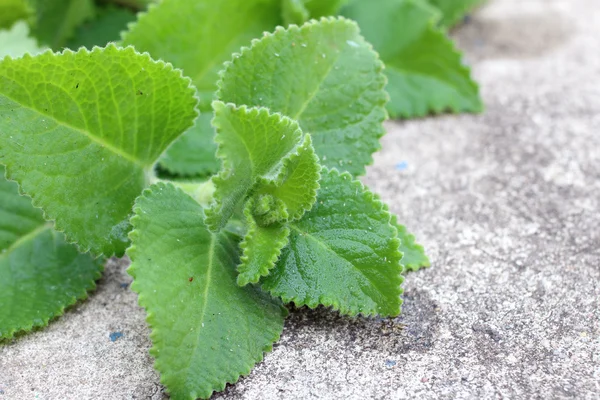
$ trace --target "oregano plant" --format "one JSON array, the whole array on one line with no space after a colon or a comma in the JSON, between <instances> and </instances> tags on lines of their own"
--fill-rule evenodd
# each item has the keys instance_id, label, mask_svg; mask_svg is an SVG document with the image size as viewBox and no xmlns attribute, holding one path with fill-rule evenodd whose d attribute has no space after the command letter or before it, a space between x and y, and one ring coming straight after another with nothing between
<instances>
[{"instance_id":1,"label":"oregano plant","mask_svg":"<svg viewBox=\"0 0 600 400\"><path fill-rule=\"evenodd\" d=\"M445 111L478 111L481 107L476 86L445 33L475 2L408 0L223 0L180 0L107 2L11 0L0 5L0 78L0 340L42 326L92 290L106 257L129 255L131 276L151 329L152 357L171 398L206 398L247 374L280 337L288 305L325 306L345 315L393 317L401 312L403 274L430 265L422 247L381 200L357 179L365 173L385 131L382 124L388 115L409 117Z\"/></svg>"}]
</instances>

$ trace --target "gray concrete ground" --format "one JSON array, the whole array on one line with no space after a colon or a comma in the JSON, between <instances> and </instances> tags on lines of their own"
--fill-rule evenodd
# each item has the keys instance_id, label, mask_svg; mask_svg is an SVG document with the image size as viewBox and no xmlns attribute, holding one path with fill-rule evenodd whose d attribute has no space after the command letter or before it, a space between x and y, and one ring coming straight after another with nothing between
<instances>
[{"instance_id":1,"label":"gray concrete ground","mask_svg":"<svg viewBox=\"0 0 600 400\"><path fill-rule=\"evenodd\" d=\"M426 245L434 267L407 276L404 314L395 320L348 319L323 310L293 310L280 343L250 375L214 398L231 399L538 399L600 399L600 3L596 0L494 0L455 34L481 84L488 111L482 116L462 115L388 124L389 132L366 180ZM42 331L27 335L0 347L0 399L159 399L165 397L147 352L150 344L142 310L136 305L136 297L126 286L131 280L124 272L125 262L111 262L95 294ZM120 331L124 336L111 342L109 334ZM404 161L406 169L396 167Z\"/></svg>"}]
</instances>

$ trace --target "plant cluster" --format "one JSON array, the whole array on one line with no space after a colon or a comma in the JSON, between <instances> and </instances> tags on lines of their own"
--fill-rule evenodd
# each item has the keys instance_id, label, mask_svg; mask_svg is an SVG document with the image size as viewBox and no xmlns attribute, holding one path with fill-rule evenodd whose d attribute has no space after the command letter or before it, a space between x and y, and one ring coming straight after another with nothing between
<instances>
[{"instance_id":1,"label":"plant cluster","mask_svg":"<svg viewBox=\"0 0 600 400\"><path fill-rule=\"evenodd\" d=\"M0 169L0 221L0 340L45 324L87 294L101 274L104 257L128 255L133 262L128 270L152 331L152 353L163 383L173 398L205 398L248 373L279 338L287 311L285 304L328 307L350 316L396 316L400 313L403 273L430 265L421 247L375 194L358 180L378 149L386 117L412 117L447 111L480 111L479 91L446 34L446 28L461 18L476 1L410 0L163 0L144 9L149 1L94 2L90 0L5 0L0 7L0 69Z\"/></svg>"}]
</instances>

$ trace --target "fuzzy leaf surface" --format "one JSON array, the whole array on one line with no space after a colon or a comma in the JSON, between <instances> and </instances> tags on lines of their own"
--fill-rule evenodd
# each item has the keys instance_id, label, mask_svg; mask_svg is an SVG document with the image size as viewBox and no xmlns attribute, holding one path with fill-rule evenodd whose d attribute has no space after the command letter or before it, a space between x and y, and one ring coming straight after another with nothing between
<instances>
[{"instance_id":1,"label":"fuzzy leaf surface","mask_svg":"<svg viewBox=\"0 0 600 400\"><path fill-rule=\"evenodd\" d=\"M346 315L371 315L394 316L399 314L401 302L402 267L400 263L399 241L394 227L390 225L391 217L381 202L358 181L353 181L350 174L324 169L322 174L321 185L315 206L298 221L288 224L291 231L288 246L283 249L277 265L263 281L263 288L287 302L292 302L299 306L306 305L313 308L320 304L332 307Z\"/></svg>"},{"instance_id":2,"label":"fuzzy leaf surface","mask_svg":"<svg viewBox=\"0 0 600 400\"><path fill-rule=\"evenodd\" d=\"M197 118L193 127L189 129L168 148L159 161L159 165L165 170L172 174L191 177L202 176L209 176L218 172L222 163L216 156L217 145L214 141L215 133L213 126L211 125L212 113L208 112L204 112Z\"/></svg>"},{"instance_id":3,"label":"fuzzy leaf surface","mask_svg":"<svg viewBox=\"0 0 600 400\"><path fill-rule=\"evenodd\" d=\"M82 49L76 53L69 51L59 54L46 53L33 57L27 56L15 60L8 58L0 62L0 162L7 166L7 176L18 182L23 192L31 196L35 205L43 209L47 219L55 220L57 230L66 232L68 240L78 243L81 250L92 249L95 254L122 254L127 245L128 219L135 199L147 184L148 174L156 160L172 141L191 125L196 116L194 91L180 73L169 65L151 60L149 56L136 53L132 48L120 49L111 45L104 49L96 48L91 52Z\"/></svg>"},{"instance_id":4,"label":"fuzzy leaf surface","mask_svg":"<svg viewBox=\"0 0 600 400\"><path fill-rule=\"evenodd\" d=\"M150 351L156 360L155 367L161 374L161 381L167 388L173 399L186 399L207 398L215 391L223 390L227 382L233 383L242 375L247 375L254 364L262 360L264 352L270 351L274 342L280 337L287 312L280 302L252 285L241 288L236 283L236 266L239 261L237 242L227 233L212 234L203 223L203 211L199 204L186 194L170 185L159 184L151 187L136 202L132 236L133 246L127 251L133 262L128 272L135 278L131 288L139 294L139 304L147 310L153 346Z\"/></svg>"},{"instance_id":5,"label":"fuzzy leaf surface","mask_svg":"<svg viewBox=\"0 0 600 400\"><path fill-rule=\"evenodd\" d=\"M32 33L40 42L49 46L53 49L57 51L61 50L68 40L72 38L78 26L87 20L92 19L95 13L95 6L93 0L31 0L35 13Z\"/></svg>"},{"instance_id":6,"label":"fuzzy leaf surface","mask_svg":"<svg viewBox=\"0 0 600 400\"><path fill-rule=\"evenodd\" d=\"M148 52L156 59L163 59L182 69L185 75L189 76L198 90L201 101L201 111L209 110L222 64L230 58L232 53L244 45L248 45L253 38L259 37L265 31L270 31L281 21L280 0L230 0L226 1L204 0L169 0L150 6L147 12L139 15L138 20L123 36L123 45L134 45L138 51Z\"/></svg>"},{"instance_id":7,"label":"fuzzy leaf surface","mask_svg":"<svg viewBox=\"0 0 600 400\"><path fill-rule=\"evenodd\" d=\"M12 26L9 30L0 30L0 59L6 56L16 57L20 57L26 53L34 55L41 52L45 49L40 47L34 39L29 37L29 25L24 21L19 21Z\"/></svg>"},{"instance_id":8,"label":"fuzzy leaf surface","mask_svg":"<svg viewBox=\"0 0 600 400\"><path fill-rule=\"evenodd\" d=\"M120 33L126 30L129 23L136 20L136 15L128 9L112 6L98 9L95 18L86 21L78 27L74 36L67 42L67 47L76 50L81 46L91 49L95 46L104 46L110 42L115 42L120 40Z\"/></svg>"},{"instance_id":9,"label":"fuzzy leaf surface","mask_svg":"<svg viewBox=\"0 0 600 400\"><path fill-rule=\"evenodd\" d=\"M479 94L478 86L471 78L470 71L462 62L462 57L444 31L435 27L437 11L417 0L376 0L368 1L354 0L342 9L341 14L357 21L365 38L371 42L385 63L388 82L386 88L390 96L390 101L387 108L391 117L411 118L424 116L430 113L453 112L481 112L483 107Z\"/></svg>"},{"instance_id":10,"label":"fuzzy leaf surface","mask_svg":"<svg viewBox=\"0 0 600 400\"><path fill-rule=\"evenodd\" d=\"M41 210L34 208L29 197L19 195L17 183L7 181L4 177L4 168L0 165L0 305L0 339L10 338L16 333L47 325L50 319L62 314L66 307L87 296L87 291L93 289L102 269L102 259L94 260L89 254L80 254L74 246L66 243L62 234L55 232L43 218Z\"/></svg>"},{"instance_id":11,"label":"fuzzy leaf surface","mask_svg":"<svg viewBox=\"0 0 600 400\"><path fill-rule=\"evenodd\" d=\"M401 244L400 245L400 250L403 254L401 262L405 269L405 272L410 271L416 271L422 268L428 267L431 265L429 259L426 255L423 246L417 243L414 236L402 225L397 222L397 218L394 214L392 217L392 225L396 227Z\"/></svg>"},{"instance_id":12,"label":"fuzzy leaf surface","mask_svg":"<svg viewBox=\"0 0 600 400\"><path fill-rule=\"evenodd\" d=\"M380 148L379 139L384 133L382 123L386 116L385 107L387 96L384 90L385 78L382 72L383 65L371 47L360 35L356 24L348 20L330 18L319 21L311 21L301 27L277 28L275 32L252 42L252 47L242 49L241 54L235 56L222 73L217 96L222 101L242 105L267 107L273 112L279 112L298 122L303 131L311 135L314 147L323 165L338 168L359 175L365 173L365 166L372 161L371 154Z\"/></svg>"},{"instance_id":13,"label":"fuzzy leaf surface","mask_svg":"<svg viewBox=\"0 0 600 400\"><path fill-rule=\"evenodd\" d=\"M429 3L437 8L441 11L442 15L441 19L439 23L443 26L448 28L453 26L460 22L466 15L476 7L484 2L484 0L427 0Z\"/></svg>"},{"instance_id":14,"label":"fuzzy leaf surface","mask_svg":"<svg viewBox=\"0 0 600 400\"><path fill-rule=\"evenodd\" d=\"M215 139L218 145L217 155L222 161L222 170L213 180L215 188L214 205L206 211L208 225L213 231L222 228L233 214L245 201L250 192L258 183L260 188L274 182L277 187L285 183L280 181L294 172L288 168L310 168L301 163L287 162L296 154L313 151L310 143L303 145L307 140L296 122L279 114L272 114L265 108L246 108L215 101L213 105L215 112L213 123L217 133ZM265 209L261 215L268 219L276 213L281 217L267 223L287 219L289 211L280 209L282 199L271 197L273 207ZM299 185L306 193L315 193L319 183L308 174ZM305 201L301 205L302 213L310 208L314 200L314 196L298 196ZM312 161L312 169L318 169L317 159L313 156ZM293 207L299 206L294 202Z\"/></svg>"}]
</instances>

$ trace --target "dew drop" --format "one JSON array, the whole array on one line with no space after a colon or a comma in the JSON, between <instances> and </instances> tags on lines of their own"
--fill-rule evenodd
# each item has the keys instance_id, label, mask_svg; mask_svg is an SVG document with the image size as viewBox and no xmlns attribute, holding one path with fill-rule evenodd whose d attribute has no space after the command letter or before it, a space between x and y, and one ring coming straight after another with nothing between
<instances>
[{"instance_id":1,"label":"dew drop","mask_svg":"<svg viewBox=\"0 0 600 400\"><path fill-rule=\"evenodd\" d=\"M354 47L359 47L359 44L351 40L347 40L346 42L349 46Z\"/></svg>"},{"instance_id":2,"label":"dew drop","mask_svg":"<svg viewBox=\"0 0 600 400\"><path fill-rule=\"evenodd\" d=\"M278 53L274 53L275 56L278 57L279 57L279 54Z\"/></svg>"}]
</instances>

